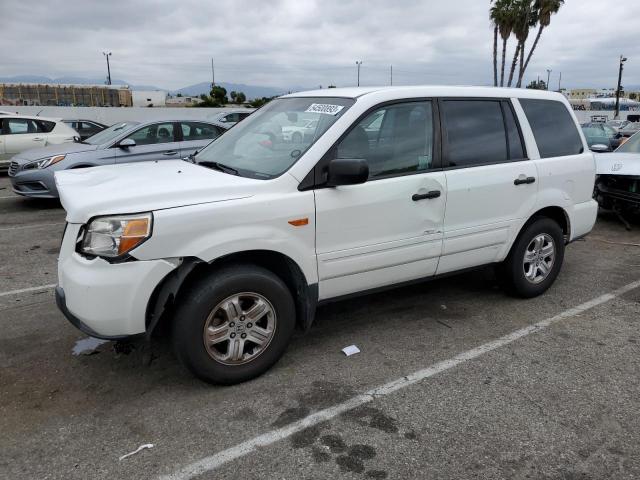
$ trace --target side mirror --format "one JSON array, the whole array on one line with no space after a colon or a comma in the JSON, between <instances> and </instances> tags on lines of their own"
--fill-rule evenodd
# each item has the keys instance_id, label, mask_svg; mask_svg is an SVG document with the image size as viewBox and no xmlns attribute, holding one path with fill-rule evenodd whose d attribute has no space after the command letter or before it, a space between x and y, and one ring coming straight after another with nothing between
<instances>
[{"instance_id":1,"label":"side mirror","mask_svg":"<svg viewBox=\"0 0 640 480\"><path fill-rule=\"evenodd\" d=\"M117 145L121 148L126 149L130 147L135 147L136 145L136 141L130 138L125 138L127 139L124 139Z\"/></svg>"},{"instance_id":2,"label":"side mirror","mask_svg":"<svg viewBox=\"0 0 640 480\"><path fill-rule=\"evenodd\" d=\"M326 185L332 187L343 185L363 184L367 181L369 174L368 162L364 159L351 158L353 159L335 159L331 160L328 166L328 172Z\"/></svg>"},{"instance_id":3,"label":"side mirror","mask_svg":"<svg viewBox=\"0 0 640 480\"><path fill-rule=\"evenodd\" d=\"M604 153L610 151L610 147L608 145L600 144L595 144L590 147L591 152L592 151L598 153Z\"/></svg>"}]
</instances>

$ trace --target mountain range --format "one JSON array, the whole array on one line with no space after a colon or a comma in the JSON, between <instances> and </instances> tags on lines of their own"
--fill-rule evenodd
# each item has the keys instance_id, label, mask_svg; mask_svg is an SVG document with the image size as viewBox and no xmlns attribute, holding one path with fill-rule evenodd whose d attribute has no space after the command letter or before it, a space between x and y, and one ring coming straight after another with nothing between
<instances>
[{"instance_id":1,"label":"mountain range","mask_svg":"<svg viewBox=\"0 0 640 480\"><path fill-rule=\"evenodd\" d=\"M10 77L0 77L0 83L39 83L62 84L89 84L100 85L105 83L103 78L92 78L69 76L54 78L36 75L19 75ZM305 90L301 87L293 88L281 88L240 84L224 82L217 83L226 89L229 94L232 91L243 92L248 99L276 96L293 91ZM134 85L124 80L113 78L111 84L118 85L128 85L133 90L162 90L174 95L179 93L183 95L194 96L202 94L208 94L211 88L210 82L203 82L183 87L176 90L163 89L152 85Z\"/></svg>"}]
</instances>

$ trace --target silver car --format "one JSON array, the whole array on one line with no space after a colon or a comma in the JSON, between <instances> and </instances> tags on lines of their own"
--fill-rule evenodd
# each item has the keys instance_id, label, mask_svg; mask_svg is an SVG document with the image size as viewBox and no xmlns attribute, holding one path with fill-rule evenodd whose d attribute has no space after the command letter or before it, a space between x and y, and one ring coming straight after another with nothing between
<instances>
[{"instance_id":1,"label":"silver car","mask_svg":"<svg viewBox=\"0 0 640 480\"><path fill-rule=\"evenodd\" d=\"M15 193L25 196L43 198L57 198L58 194L54 179L54 172L60 170L90 167L118 163L185 158L201 149L226 130L226 126L208 121L190 120L177 120L160 121L156 120L144 123L130 122L117 123L81 142L27 150L13 157L9 167L9 176Z\"/></svg>"}]
</instances>

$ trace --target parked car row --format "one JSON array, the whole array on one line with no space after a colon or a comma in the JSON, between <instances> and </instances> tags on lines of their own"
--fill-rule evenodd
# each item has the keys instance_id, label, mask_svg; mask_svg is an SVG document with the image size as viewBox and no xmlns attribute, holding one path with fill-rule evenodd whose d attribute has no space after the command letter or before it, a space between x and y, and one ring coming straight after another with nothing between
<instances>
[{"instance_id":1,"label":"parked car row","mask_svg":"<svg viewBox=\"0 0 640 480\"><path fill-rule=\"evenodd\" d=\"M109 127L97 121L85 119L60 119L21 115L6 111L0 111L0 174L9 171L11 158L27 150L64 143L83 142ZM253 111L239 110L230 110L211 115L199 124L208 125L206 128L194 127L193 134L187 120L180 126L184 131L183 136L177 130L172 134L174 127L166 125L158 130L158 137L154 143L159 144L182 142L185 152L184 142L191 141L211 140L251 114ZM37 188L37 184L31 184L37 191L32 191L28 188L16 189L16 192L24 195L47 196L47 189ZM35 156L43 157L44 151L30 152L17 157L14 169L22 165L25 158L31 159ZM148 138L137 138L137 145L149 144ZM85 158L87 166L104 163L103 161L96 163L93 159ZM104 138L99 140L91 139L91 144L98 145ZM143 159L143 155L132 155L131 157ZM153 132L145 131L142 135L153 135ZM145 153L152 153L153 149L147 148ZM69 153L60 150L59 155ZM126 155L119 155L120 161ZM48 149L47 154L56 149ZM70 147L75 153L74 147Z\"/></svg>"},{"instance_id":2,"label":"parked car row","mask_svg":"<svg viewBox=\"0 0 640 480\"><path fill-rule=\"evenodd\" d=\"M104 165L157 160L182 159L201 149L227 129L224 125L205 121L184 120L178 121L129 122L117 123L83 140L61 145L54 145L43 148L27 150L13 156L8 171L14 192L24 196L44 198L57 198L58 194L54 178L55 171Z\"/></svg>"}]
</instances>

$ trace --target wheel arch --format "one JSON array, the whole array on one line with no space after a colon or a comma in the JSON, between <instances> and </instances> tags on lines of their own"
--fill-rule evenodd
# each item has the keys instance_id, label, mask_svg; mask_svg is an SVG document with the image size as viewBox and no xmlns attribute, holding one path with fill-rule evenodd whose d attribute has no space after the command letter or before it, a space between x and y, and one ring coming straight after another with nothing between
<instances>
[{"instance_id":1,"label":"wheel arch","mask_svg":"<svg viewBox=\"0 0 640 480\"><path fill-rule=\"evenodd\" d=\"M309 284L300 266L292 259L283 253L272 250L248 250L227 254L208 262L195 257L184 258L179 266L173 271L156 287L148 303L146 317L146 334L148 338L158 326L166 325L171 322L175 306L189 286L211 272L231 264L240 264L257 265L270 271L279 277L289 288L296 306L296 322L305 331L309 329L315 317L315 312L318 301L318 283Z\"/></svg>"},{"instance_id":2,"label":"wheel arch","mask_svg":"<svg viewBox=\"0 0 640 480\"><path fill-rule=\"evenodd\" d=\"M565 243L568 243L571 237L571 223L570 218L566 210L559 206L548 206L540 209L530 216L530 218L522 226L519 233L523 231L531 222L540 217L547 217L557 222L562 229L565 239Z\"/></svg>"}]
</instances>

